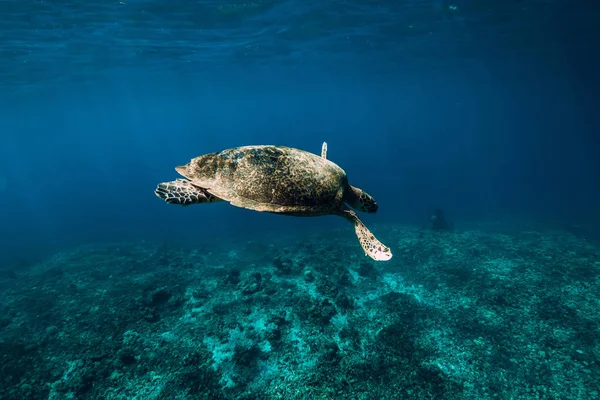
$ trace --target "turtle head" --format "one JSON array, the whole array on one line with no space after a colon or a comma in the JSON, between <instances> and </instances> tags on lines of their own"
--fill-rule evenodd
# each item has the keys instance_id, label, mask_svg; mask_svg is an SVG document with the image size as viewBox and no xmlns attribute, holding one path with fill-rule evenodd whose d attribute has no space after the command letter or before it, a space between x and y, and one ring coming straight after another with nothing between
<instances>
[{"instance_id":1,"label":"turtle head","mask_svg":"<svg viewBox=\"0 0 600 400\"><path fill-rule=\"evenodd\" d=\"M348 189L347 189L344 197L344 201L353 208L357 210L369 213L375 213L378 209L378 205L372 196L371 196L364 191L358 188L348 185Z\"/></svg>"}]
</instances>

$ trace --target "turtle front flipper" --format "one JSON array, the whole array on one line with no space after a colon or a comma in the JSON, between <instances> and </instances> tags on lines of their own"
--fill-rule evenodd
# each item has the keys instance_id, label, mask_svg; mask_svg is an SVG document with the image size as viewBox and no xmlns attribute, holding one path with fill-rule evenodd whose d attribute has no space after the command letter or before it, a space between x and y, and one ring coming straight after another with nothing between
<instances>
[{"instance_id":1,"label":"turtle front flipper","mask_svg":"<svg viewBox=\"0 0 600 400\"><path fill-rule=\"evenodd\" d=\"M178 179L174 181L160 183L155 190L155 193L158 197L171 204L178 204L184 206L195 204L222 201L221 199L209 193L206 189L193 185L190 181L182 179Z\"/></svg>"},{"instance_id":2,"label":"turtle front flipper","mask_svg":"<svg viewBox=\"0 0 600 400\"><path fill-rule=\"evenodd\" d=\"M386 261L392 259L392 254L389 248L381 243L369 230L362 222L354 211L348 209L344 209L337 213L342 217L343 217L354 224L356 234L363 249L368 256L377 261Z\"/></svg>"}]
</instances>

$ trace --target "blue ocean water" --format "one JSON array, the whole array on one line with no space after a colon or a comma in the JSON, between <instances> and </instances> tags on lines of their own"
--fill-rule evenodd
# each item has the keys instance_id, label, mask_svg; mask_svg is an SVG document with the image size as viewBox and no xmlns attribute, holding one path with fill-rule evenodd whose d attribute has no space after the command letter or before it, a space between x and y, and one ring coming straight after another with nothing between
<instances>
[{"instance_id":1,"label":"blue ocean water","mask_svg":"<svg viewBox=\"0 0 600 400\"><path fill-rule=\"evenodd\" d=\"M324 141L328 142L328 158L345 169L351 183L372 195L380 205L377 214L360 214L361 219L394 254L388 272L380 271L381 289L391 270L404 280L439 248L464 248L486 242L485 236L433 237L418 258L410 254L412 229L423 229L428 239L433 211L441 207L457 235L475 231L513 235L510 248L544 242L543 249L561 248L564 259L541 252L538 258L552 257L584 274L589 285L599 285L600 254L594 244L600 242L599 63L600 5L560 0L486 1L269 0L0 1L0 269L10 271L7 286L17 298L21 292L9 285L30 285L37 269L53 264L66 276L74 260L84 259L118 281L123 265L135 265L128 279L163 270L145 250L131 250L121 261L109 261L115 250L84 250L105 243L151 243L148 247L175 246L171 252L211 254L202 263L228 267L232 263L242 272L261 266L252 249L239 248L238 243L255 242L259 253L273 254L270 244L288 237L285 257L274 254L274 266L286 265L286 258L302 253L311 271L298 267L297 278L309 282L313 273L319 274L319 255L327 251L329 262L350 265L363 255L350 224L339 217L293 218L248 211L223 203L181 207L166 204L153 194L158 183L179 178L174 168L200 155L242 145L267 144L290 146L318 154ZM497 380L482 392L468 387L475 382L425 352L408 352L415 365L430 365L417 379L432 385L416 390L422 398L507 398L527 398L595 397L600 360L598 338L586 334L588 349L572 349L587 365L555 386L539 377L528 390L510 392L505 381ZM30 386L60 383L67 386L57 391L2 391L6 398L69 398L108 398L101 390L112 370L74 388L59 376L18 378ZM183 384L178 395L146 393L142 398L302 398L289 393L271 397L250 384L238 393L233 388L255 379L247 375L223 376L215 380L229 391L183 397L191 389ZM410 398L410 391L397 382L399 395L368 390L357 376L332 391L308 395L304 398ZM388 307L420 307L429 301L420 294L390 286L407 298L387 297ZM54 291L85 290L84 277L56 281L42 274L36 286L55 281ZM25 306L19 311L3 309L2 327L18 333L16 319L33 312ZM464 282L477 282L470 262L458 260L454 272ZM432 285L431 277L421 277L410 284L433 291L454 290L451 284ZM528 263L525 253L503 253L502 240L497 239L496 258ZM556 390L572 378L579 391L544 396L541 386ZM132 344L117 357L127 365L143 358ZM136 322L109 333L121 343L123 332L135 332ZM490 367L508 369L521 358L512 356ZM145 332L151 337L174 331L168 324ZM261 357L259 374L280 374ZM391 327L389 336L409 341L400 325ZM549 231L573 236L547 245ZM204 337L204 348L215 356L218 341ZM168 298L190 299L189 293L168 289ZM564 344L537 344L536 354ZM518 235L522 230L539 232L540 240ZM47 320L47 325L62 331L56 314ZM36 343L39 366L47 344ZM193 265L169 253L159 258ZM590 330L597 332L599 320L589 317ZM349 243L341 254L335 252L341 239ZM162 282L152 287L160 303ZM313 240L325 248L293 243ZM13 349L9 332L0 342ZM180 317L190 324L195 320L187 311ZM473 340L487 341L484 328ZM164 286L185 286L167 278ZM19 380L8 380L5 385L16 388ZM363 391L349 395L353 383ZM288 313L305 306L289 304ZM495 308L498 319L511 319ZM414 322L428 313L420 308ZM449 380L462 389L440 384ZM104 349L97 357L111 357Z\"/></svg>"},{"instance_id":2,"label":"blue ocean water","mask_svg":"<svg viewBox=\"0 0 600 400\"><path fill-rule=\"evenodd\" d=\"M393 219L417 221L428 215L432 206L444 206L458 218L493 218L503 214L550 217L575 214L597 218L598 164L594 138L595 116L590 91L596 80L594 62L587 55L595 43L594 14L562 2L477 3L340 1L174 2L2 2L1 116L3 137L1 173L6 187L2 201L2 239L17 246L25 241L74 241L144 235L175 235L187 226L188 217L156 201L151 192L157 180L173 178L173 168L197 155L245 144L283 144L318 152L322 141L329 141L331 156L358 185L368 185L381 204L381 221ZM293 222L245 213L225 207L212 207L210 224L247 229L244 218L282 228Z\"/></svg>"}]
</instances>

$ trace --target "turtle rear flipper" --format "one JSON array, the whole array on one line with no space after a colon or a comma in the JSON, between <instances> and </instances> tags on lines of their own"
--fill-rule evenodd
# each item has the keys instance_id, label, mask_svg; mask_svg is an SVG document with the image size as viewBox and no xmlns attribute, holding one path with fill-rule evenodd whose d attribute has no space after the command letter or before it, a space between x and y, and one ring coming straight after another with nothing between
<instances>
[{"instance_id":1,"label":"turtle rear flipper","mask_svg":"<svg viewBox=\"0 0 600 400\"><path fill-rule=\"evenodd\" d=\"M209 193L206 189L193 185L190 181L182 179L177 179L174 181L159 183L155 190L155 194L166 202L172 204L178 204L184 206L193 204L206 203L221 201L219 198Z\"/></svg>"},{"instance_id":2,"label":"turtle rear flipper","mask_svg":"<svg viewBox=\"0 0 600 400\"><path fill-rule=\"evenodd\" d=\"M389 248L376 239L376 238L362 222L354 211L347 209L343 209L338 214L353 223L357 237L365 253L373 259L379 261L386 261L392 259L392 254Z\"/></svg>"}]
</instances>

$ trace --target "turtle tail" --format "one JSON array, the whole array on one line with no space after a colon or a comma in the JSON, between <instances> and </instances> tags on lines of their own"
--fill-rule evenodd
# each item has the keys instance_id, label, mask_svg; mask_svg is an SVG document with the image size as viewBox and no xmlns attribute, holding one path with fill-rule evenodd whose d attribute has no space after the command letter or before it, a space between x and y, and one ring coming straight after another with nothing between
<instances>
[{"instance_id":1,"label":"turtle tail","mask_svg":"<svg viewBox=\"0 0 600 400\"><path fill-rule=\"evenodd\" d=\"M354 224L356 234L363 249L368 256L377 261L386 261L392 259L392 254L389 248L381 243L362 222L354 211L347 209L343 209L338 214Z\"/></svg>"},{"instance_id":2,"label":"turtle tail","mask_svg":"<svg viewBox=\"0 0 600 400\"><path fill-rule=\"evenodd\" d=\"M219 198L209 193L206 189L193 185L190 181L182 179L176 179L175 181L159 183L155 190L155 194L166 202L172 204L178 204L184 206L193 204L206 203L221 201Z\"/></svg>"}]
</instances>

